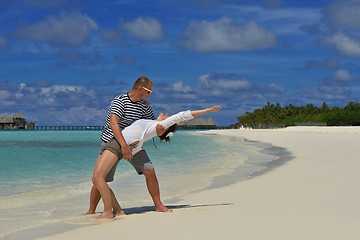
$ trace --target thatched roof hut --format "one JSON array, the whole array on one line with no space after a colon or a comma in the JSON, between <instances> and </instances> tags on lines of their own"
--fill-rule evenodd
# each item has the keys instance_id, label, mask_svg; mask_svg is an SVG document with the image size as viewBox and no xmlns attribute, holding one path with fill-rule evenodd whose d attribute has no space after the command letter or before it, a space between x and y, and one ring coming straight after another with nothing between
<instances>
[{"instance_id":1,"label":"thatched roof hut","mask_svg":"<svg viewBox=\"0 0 360 240\"><path fill-rule=\"evenodd\" d=\"M0 116L0 129L34 129L34 123L32 122L27 122L25 118L22 114L16 113L15 114L8 116Z\"/></svg>"}]
</instances>

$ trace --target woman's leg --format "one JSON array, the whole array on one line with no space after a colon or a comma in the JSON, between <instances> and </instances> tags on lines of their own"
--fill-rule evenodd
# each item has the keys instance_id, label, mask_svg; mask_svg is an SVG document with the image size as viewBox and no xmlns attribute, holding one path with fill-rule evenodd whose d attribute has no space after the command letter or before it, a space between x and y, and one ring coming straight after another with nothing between
<instances>
[{"instance_id":1,"label":"woman's leg","mask_svg":"<svg viewBox=\"0 0 360 240\"><path fill-rule=\"evenodd\" d=\"M104 210L103 213L98 216L98 218L113 218L114 216L112 209L113 203L114 202L113 197L116 200L115 196L114 196L112 191L109 187L105 179L105 178L107 174L118 159L118 157L113 153L107 150L105 150L102 155L101 157L96 163L92 179L93 183L99 191L103 201L104 206ZM119 208L120 206L116 201L116 202Z\"/></svg>"},{"instance_id":2,"label":"woman's leg","mask_svg":"<svg viewBox=\"0 0 360 240\"><path fill-rule=\"evenodd\" d=\"M87 212L84 214L94 214L96 210L98 204L101 198L101 196L97 188L93 185L91 189L90 195L89 208ZM102 155L100 154L99 153L97 160L96 159L96 163L97 165L97 161L98 163ZM96 169L96 165L95 166Z\"/></svg>"}]
</instances>

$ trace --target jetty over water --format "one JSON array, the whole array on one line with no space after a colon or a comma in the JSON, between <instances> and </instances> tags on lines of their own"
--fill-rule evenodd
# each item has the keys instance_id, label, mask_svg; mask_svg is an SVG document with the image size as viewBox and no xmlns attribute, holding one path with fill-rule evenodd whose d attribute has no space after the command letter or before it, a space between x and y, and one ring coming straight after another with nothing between
<instances>
[{"instance_id":1,"label":"jetty over water","mask_svg":"<svg viewBox=\"0 0 360 240\"><path fill-rule=\"evenodd\" d=\"M35 126L35 129L33 130L46 131L67 131L88 130L99 131L103 130L103 126ZM200 130L219 129L228 129L228 127L222 126L212 126L196 125L188 126L180 125L179 127L178 125L178 130Z\"/></svg>"},{"instance_id":2,"label":"jetty over water","mask_svg":"<svg viewBox=\"0 0 360 240\"><path fill-rule=\"evenodd\" d=\"M61 131L65 131L67 130L71 131L82 130L103 130L103 126L35 126L35 130L48 130Z\"/></svg>"},{"instance_id":3,"label":"jetty over water","mask_svg":"<svg viewBox=\"0 0 360 240\"><path fill-rule=\"evenodd\" d=\"M50 125L36 126L35 122L31 122L27 121L23 115L19 114L14 114L10 116L0 116L0 130L27 130L50 131L69 131L88 130L99 131L103 130L104 126L94 126L96 125L90 126L65 126L57 125L59 126ZM177 129L180 130L199 130L220 129L227 129L228 127L221 126L217 126L215 121L211 119L195 119L190 121L186 121L179 123Z\"/></svg>"}]
</instances>

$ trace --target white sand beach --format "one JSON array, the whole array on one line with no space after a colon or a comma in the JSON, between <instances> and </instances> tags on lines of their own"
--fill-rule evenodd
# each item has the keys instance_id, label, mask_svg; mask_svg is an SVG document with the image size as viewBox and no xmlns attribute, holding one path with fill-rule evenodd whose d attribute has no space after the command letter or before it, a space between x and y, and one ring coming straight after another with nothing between
<instances>
[{"instance_id":1,"label":"white sand beach","mask_svg":"<svg viewBox=\"0 0 360 240\"><path fill-rule=\"evenodd\" d=\"M360 127L291 127L286 129L264 130L241 129L237 130L217 130L207 131L213 134L221 134L233 136L240 136L250 140L266 142L276 146L285 148L292 153L293 159L281 166L254 178L219 188L211 189L190 194L172 205L177 206L172 213L160 213L150 212L128 215L123 218L88 226L41 239L45 240L84 239L88 240L137 239L173 239L205 239L210 240L214 239L279 240L342 240L360 240L360 192L359 188L360 178Z\"/></svg>"}]
</instances>

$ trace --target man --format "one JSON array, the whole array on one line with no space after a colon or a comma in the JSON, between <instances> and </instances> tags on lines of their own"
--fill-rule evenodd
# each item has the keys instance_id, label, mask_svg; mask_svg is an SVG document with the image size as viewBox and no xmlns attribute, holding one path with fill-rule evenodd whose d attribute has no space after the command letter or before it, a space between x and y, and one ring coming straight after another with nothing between
<instances>
[{"instance_id":1,"label":"man","mask_svg":"<svg viewBox=\"0 0 360 240\"><path fill-rule=\"evenodd\" d=\"M154 168L145 150L141 150L132 157L132 149L125 141L121 131L135 121L139 119L155 119L153 111L151 107L145 100L152 94L152 82L149 78L142 76L136 80L130 92L118 96L113 99L109 108L104 128L101 137L102 143L103 141L102 147L113 138L118 142L121 147L122 154L126 160L130 162L137 171L139 175L143 174L145 176L147 187L155 206L157 212L167 212L172 211L162 204L160 197L160 191L158 182ZM88 212L85 214L94 214L101 196L97 188L93 185L90 196L90 206ZM112 190L110 189L112 196L112 203L114 210L114 214L125 214L118 203ZM115 164L106 177L106 181L110 183L113 179L117 164ZM160 136L166 130L159 124L156 128ZM100 218L110 218L113 216L100 216ZM101 158L101 154L99 154L97 161Z\"/></svg>"}]
</instances>

